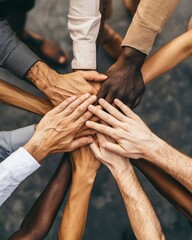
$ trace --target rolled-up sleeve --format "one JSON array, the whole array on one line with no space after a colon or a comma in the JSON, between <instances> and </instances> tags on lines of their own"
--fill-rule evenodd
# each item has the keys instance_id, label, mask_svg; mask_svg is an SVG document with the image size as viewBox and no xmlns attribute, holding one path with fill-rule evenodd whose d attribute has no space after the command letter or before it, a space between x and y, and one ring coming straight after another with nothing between
<instances>
[{"instance_id":1,"label":"rolled-up sleeve","mask_svg":"<svg viewBox=\"0 0 192 240\"><path fill-rule=\"evenodd\" d=\"M34 132L34 125L30 125L32 126L29 126L11 131L4 131L0 132L0 160L2 160L6 158L20 147L21 147L27 143L32 136Z\"/></svg>"},{"instance_id":2,"label":"rolled-up sleeve","mask_svg":"<svg viewBox=\"0 0 192 240\"><path fill-rule=\"evenodd\" d=\"M18 77L22 79L27 72L39 59L39 57L32 52L24 43L17 38L15 34L10 27L7 21L5 20L1 20L0 23L0 64L9 70Z\"/></svg>"},{"instance_id":3,"label":"rolled-up sleeve","mask_svg":"<svg viewBox=\"0 0 192 240\"><path fill-rule=\"evenodd\" d=\"M35 171L40 167L40 164L22 147L13 153L1 163L0 164L0 206L4 203L11 194L18 186L21 182Z\"/></svg>"},{"instance_id":4,"label":"rolled-up sleeve","mask_svg":"<svg viewBox=\"0 0 192 240\"><path fill-rule=\"evenodd\" d=\"M73 44L73 53L74 57L72 61L72 69L96 69L96 41L99 31L101 19L101 15L99 9L100 1L98 0L91 1L87 0L75 1L77 0L70 0L69 12L68 17L68 27Z\"/></svg>"}]
</instances>

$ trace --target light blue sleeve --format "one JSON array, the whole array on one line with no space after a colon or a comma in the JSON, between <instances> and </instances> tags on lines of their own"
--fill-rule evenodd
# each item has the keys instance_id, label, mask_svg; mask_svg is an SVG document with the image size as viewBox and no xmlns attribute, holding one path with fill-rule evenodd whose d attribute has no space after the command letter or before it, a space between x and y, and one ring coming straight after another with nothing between
<instances>
[{"instance_id":1,"label":"light blue sleeve","mask_svg":"<svg viewBox=\"0 0 192 240\"><path fill-rule=\"evenodd\" d=\"M34 132L34 125L30 125L32 126L29 126L11 131L4 131L0 132L0 159L1 161L8 157L9 155L15 151L20 147L21 147L26 143L27 143L32 136Z\"/></svg>"}]
</instances>

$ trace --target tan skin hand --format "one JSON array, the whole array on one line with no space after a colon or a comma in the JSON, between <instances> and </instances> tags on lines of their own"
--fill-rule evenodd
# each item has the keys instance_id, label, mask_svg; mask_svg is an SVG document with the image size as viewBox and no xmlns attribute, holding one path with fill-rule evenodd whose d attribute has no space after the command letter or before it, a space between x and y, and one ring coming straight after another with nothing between
<instances>
[{"instance_id":1,"label":"tan skin hand","mask_svg":"<svg viewBox=\"0 0 192 240\"><path fill-rule=\"evenodd\" d=\"M76 149L76 150L72 152L72 164L73 168L72 169L74 174L78 175L79 177L90 176L95 176L97 171L100 166L100 163L91 152L89 146L88 146L81 149Z\"/></svg>"},{"instance_id":2,"label":"tan skin hand","mask_svg":"<svg viewBox=\"0 0 192 240\"><path fill-rule=\"evenodd\" d=\"M79 97L86 93L91 93L89 94L94 95L98 92L88 82L94 83L95 82L100 82L106 80L107 76L99 73L95 71L77 71L72 73L66 74L60 74L48 67L44 62L38 61L28 72L25 77L29 80L33 82L40 90L46 94L52 103L56 106L69 97L73 95Z\"/></svg>"},{"instance_id":3,"label":"tan skin hand","mask_svg":"<svg viewBox=\"0 0 192 240\"><path fill-rule=\"evenodd\" d=\"M49 154L56 152L67 152L88 144L94 140L89 137L83 137L75 140L75 135L79 130L92 115L87 109L90 104L96 102L96 96L90 96L90 94L86 94L77 99L76 95L69 98L49 112L47 113L36 127L35 133L29 142L24 146L37 160L41 160Z\"/></svg>"}]
</instances>

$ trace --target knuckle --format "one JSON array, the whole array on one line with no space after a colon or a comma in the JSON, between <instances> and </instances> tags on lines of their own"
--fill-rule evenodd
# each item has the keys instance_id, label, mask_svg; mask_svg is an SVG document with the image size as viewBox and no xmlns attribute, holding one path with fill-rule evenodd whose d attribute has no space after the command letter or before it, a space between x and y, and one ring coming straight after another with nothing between
<instances>
[{"instance_id":1,"label":"knuckle","mask_svg":"<svg viewBox=\"0 0 192 240\"><path fill-rule=\"evenodd\" d=\"M84 113L84 110L82 106L79 106L76 110L79 116L80 115Z\"/></svg>"}]
</instances>

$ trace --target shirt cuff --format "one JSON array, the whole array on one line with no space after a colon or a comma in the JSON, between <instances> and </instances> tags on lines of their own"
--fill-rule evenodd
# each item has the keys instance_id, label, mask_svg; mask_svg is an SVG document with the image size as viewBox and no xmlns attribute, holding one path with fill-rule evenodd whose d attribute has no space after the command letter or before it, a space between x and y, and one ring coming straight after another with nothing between
<instances>
[{"instance_id":1,"label":"shirt cuff","mask_svg":"<svg viewBox=\"0 0 192 240\"><path fill-rule=\"evenodd\" d=\"M25 144L30 140L33 135L35 130L34 127L36 125L33 125L29 126L22 128L11 131L11 142L12 152L16 151L17 149Z\"/></svg>"},{"instance_id":2,"label":"shirt cuff","mask_svg":"<svg viewBox=\"0 0 192 240\"><path fill-rule=\"evenodd\" d=\"M18 77L22 79L29 70L36 62L40 60L40 58L34 53L22 42L18 39L16 40L17 42L15 47L14 47L5 61L3 65L14 74Z\"/></svg>"},{"instance_id":3,"label":"shirt cuff","mask_svg":"<svg viewBox=\"0 0 192 240\"><path fill-rule=\"evenodd\" d=\"M72 69L88 69L95 70L96 68L96 43L84 41L79 41L77 42L73 42L73 51L74 57L72 61Z\"/></svg>"},{"instance_id":4,"label":"shirt cuff","mask_svg":"<svg viewBox=\"0 0 192 240\"><path fill-rule=\"evenodd\" d=\"M4 167L9 172L11 177L16 180L16 181L21 182L27 177L30 175L40 167L40 165L26 150L22 147L13 153L1 163L2 167Z\"/></svg>"},{"instance_id":5,"label":"shirt cuff","mask_svg":"<svg viewBox=\"0 0 192 240\"><path fill-rule=\"evenodd\" d=\"M159 32L159 29L155 29L155 28L152 29L139 23L140 22L136 21L133 20L130 26L122 43L123 48L124 47L126 46L131 47L140 51L148 55L152 48L154 41L156 37Z\"/></svg>"}]
</instances>

